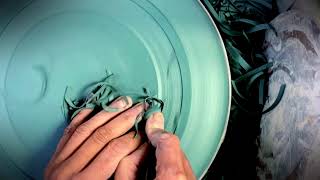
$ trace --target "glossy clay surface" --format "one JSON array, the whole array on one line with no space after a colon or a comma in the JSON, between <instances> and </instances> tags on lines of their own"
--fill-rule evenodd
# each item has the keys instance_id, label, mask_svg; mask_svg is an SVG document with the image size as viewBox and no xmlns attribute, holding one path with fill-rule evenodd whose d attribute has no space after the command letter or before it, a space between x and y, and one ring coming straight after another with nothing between
<instances>
[{"instance_id":1,"label":"glossy clay surface","mask_svg":"<svg viewBox=\"0 0 320 180\"><path fill-rule=\"evenodd\" d=\"M66 124L61 108L64 93L66 86L71 86L75 93L79 96L82 89L89 84L103 78L106 68L115 74L116 86L126 93L142 93L142 87L146 87L165 102L166 128L173 131L175 117L180 117L177 133L181 138L182 146L190 160L195 172L199 178L209 165L213 157L216 153L224 132L229 106L229 82L228 71L224 51L218 35L204 11L196 0L188 0L183 2L135 0L86 0L79 3L75 0L58 0L54 1L42 0L29 3L25 2L27 6L23 9L17 6L16 17L9 13L5 15L7 19L0 19L3 31L0 35L0 89L1 94L0 99L1 132L0 145L14 164L33 177L40 178L44 167L53 150ZM6 21L10 23L6 26Z\"/></svg>"}]
</instances>

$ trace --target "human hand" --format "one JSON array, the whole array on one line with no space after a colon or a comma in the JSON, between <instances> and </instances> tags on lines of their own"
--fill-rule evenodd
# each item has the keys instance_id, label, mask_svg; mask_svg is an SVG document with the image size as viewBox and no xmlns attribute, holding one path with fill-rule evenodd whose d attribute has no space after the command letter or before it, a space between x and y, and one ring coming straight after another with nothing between
<instances>
[{"instance_id":1,"label":"human hand","mask_svg":"<svg viewBox=\"0 0 320 180\"><path fill-rule=\"evenodd\" d=\"M110 107L120 109L116 112L109 112L101 111L88 120L88 116L92 113L92 110L88 109L83 110L76 116L65 130L64 134L59 143L54 154L47 167L44 176L46 180L85 179L104 180L111 177L114 173L118 165L122 160L135 155L136 154L144 154L147 149L147 144L142 144L141 136L134 137L135 131L127 132L134 126L137 116L144 111L144 104L138 104L133 107L131 98L127 97L127 102L124 97L122 97L111 103ZM138 156L141 158L144 156Z\"/></svg>"},{"instance_id":2,"label":"human hand","mask_svg":"<svg viewBox=\"0 0 320 180\"><path fill-rule=\"evenodd\" d=\"M136 179L139 168L147 153L148 149L148 144L142 142L141 135L134 138L135 132L131 132L127 133L134 125L136 119L139 114L144 111L144 104L139 104L132 107L132 101L128 96L128 105L123 97L111 103L111 107L120 109L118 112L109 112L101 111L87 121L88 117L92 110L87 109L80 112L72 121L66 129L64 134L59 143L56 150L45 171L45 179L49 180L54 179L64 180L65 179L107 179L114 175L115 179ZM174 178L187 179L190 177L194 178L191 168L180 147L178 138L163 131L163 118L162 114L156 113L148 121L146 130L151 141L157 148L157 178ZM169 176L163 176L165 171L169 171ZM163 153L172 153L166 155ZM165 163L166 160L171 163ZM160 122L158 117L161 117Z\"/></svg>"}]
</instances>

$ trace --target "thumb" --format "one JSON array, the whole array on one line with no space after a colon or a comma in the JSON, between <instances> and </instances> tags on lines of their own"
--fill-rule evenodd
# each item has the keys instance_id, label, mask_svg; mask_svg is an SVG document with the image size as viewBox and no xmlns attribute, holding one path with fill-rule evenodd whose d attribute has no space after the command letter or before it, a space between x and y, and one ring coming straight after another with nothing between
<instances>
[{"instance_id":1,"label":"thumb","mask_svg":"<svg viewBox=\"0 0 320 180\"><path fill-rule=\"evenodd\" d=\"M147 121L145 129L147 136L153 146L156 147L160 137L164 132L165 134L164 127L164 118L162 113L160 112L156 112L151 115Z\"/></svg>"},{"instance_id":2,"label":"thumb","mask_svg":"<svg viewBox=\"0 0 320 180\"><path fill-rule=\"evenodd\" d=\"M156 112L147 120L146 127L146 133L148 138L153 146L159 151L169 151L170 149L178 151L181 151L179 138L177 136L165 131L164 128L164 118L162 113L160 112Z\"/></svg>"},{"instance_id":3,"label":"thumb","mask_svg":"<svg viewBox=\"0 0 320 180\"><path fill-rule=\"evenodd\" d=\"M145 130L148 138L153 146L158 150L162 150L166 151L169 149L174 149L181 150L180 145L180 141L178 137L177 136L165 131L164 128L164 118L162 113L161 112L157 112L153 114L152 114L147 121Z\"/></svg>"},{"instance_id":4,"label":"thumb","mask_svg":"<svg viewBox=\"0 0 320 180\"><path fill-rule=\"evenodd\" d=\"M152 115L148 120L146 124L146 133L150 141L155 148L156 146L156 157L157 161L156 170L156 179L165 179L169 180L174 179L180 179L182 180L187 179L187 174L184 167L186 160L183 152L180 147L180 142L178 137L168 132L164 131L164 118L162 113L158 112Z\"/></svg>"}]
</instances>

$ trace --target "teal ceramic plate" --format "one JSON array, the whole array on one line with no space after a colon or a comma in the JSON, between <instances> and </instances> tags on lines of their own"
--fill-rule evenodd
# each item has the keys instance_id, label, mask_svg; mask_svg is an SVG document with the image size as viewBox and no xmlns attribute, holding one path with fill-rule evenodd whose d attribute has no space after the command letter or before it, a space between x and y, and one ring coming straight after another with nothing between
<instances>
[{"instance_id":1,"label":"teal ceramic plate","mask_svg":"<svg viewBox=\"0 0 320 180\"><path fill-rule=\"evenodd\" d=\"M172 131L176 125L173 120L178 117L179 122L176 131L181 139L181 144L186 153L197 176L201 177L206 171L215 156L224 137L228 117L230 102L230 77L225 50L217 29L200 3L195 0L68 0L37 0L39 1L23 2L23 6L14 2L7 6L12 9L2 12L0 32L0 145L9 160L8 165L16 168L25 175L40 179L44 168L67 122L61 111L62 102L66 86L71 86L76 94L80 95L80 90L89 84L105 77L105 69L111 70L115 75L116 86L124 92L140 93L145 86L165 102L166 129ZM14 8L16 13L12 13Z\"/></svg>"}]
</instances>

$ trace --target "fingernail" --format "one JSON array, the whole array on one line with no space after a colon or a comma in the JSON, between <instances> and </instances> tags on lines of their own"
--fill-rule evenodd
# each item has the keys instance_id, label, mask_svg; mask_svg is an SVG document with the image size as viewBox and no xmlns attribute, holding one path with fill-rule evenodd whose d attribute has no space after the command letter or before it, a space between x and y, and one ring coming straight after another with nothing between
<instances>
[{"instance_id":1,"label":"fingernail","mask_svg":"<svg viewBox=\"0 0 320 180\"><path fill-rule=\"evenodd\" d=\"M131 98L127 96L122 96L118 98L113 102L111 103L111 107L116 108L123 108L127 107L130 103L131 102Z\"/></svg>"},{"instance_id":2,"label":"fingernail","mask_svg":"<svg viewBox=\"0 0 320 180\"><path fill-rule=\"evenodd\" d=\"M148 138L153 146L156 147L160 137L165 131L164 130L164 118L162 113L160 112L154 112L147 121L145 131L146 129L146 133L148 137Z\"/></svg>"},{"instance_id":3,"label":"fingernail","mask_svg":"<svg viewBox=\"0 0 320 180\"><path fill-rule=\"evenodd\" d=\"M153 134L155 131L164 130L164 118L162 113L158 112L155 113L154 112L148 120L147 123L147 128L150 134Z\"/></svg>"}]
</instances>

